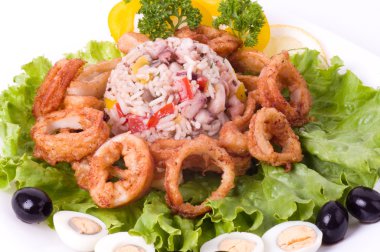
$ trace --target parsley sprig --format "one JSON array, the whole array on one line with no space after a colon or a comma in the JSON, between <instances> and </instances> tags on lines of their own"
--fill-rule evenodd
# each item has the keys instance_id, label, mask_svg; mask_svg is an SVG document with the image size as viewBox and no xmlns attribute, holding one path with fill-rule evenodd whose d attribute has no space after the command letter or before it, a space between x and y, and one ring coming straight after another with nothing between
<instances>
[{"instance_id":1,"label":"parsley sprig","mask_svg":"<svg viewBox=\"0 0 380 252\"><path fill-rule=\"evenodd\" d=\"M263 12L262 8L257 2L253 2L250 0L223 0L220 4L218 10L221 13L220 16L215 19L213 24L215 28L219 28L222 24L231 28L235 36L239 37L243 41L245 46L250 47L255 46L258 42L258 36L265 21L265 16Z\"/></svg>"},{"instance_id":2,"label":"parsley sprig","mask_svg":"<svg viewBox=\"0 0 380 252\"><path fill-rule=\"evenodd\" d=\"M197 27L201 21L202 16L199 10L193 7L190 0L140 0L142 6L138 13L143 15L142 19L138 22L138 27L141 32L148 35L151 39L162 38L166 38L174 34L174 33L179 27L185 23L192 29Z\"/></svg>"}]
</instances>

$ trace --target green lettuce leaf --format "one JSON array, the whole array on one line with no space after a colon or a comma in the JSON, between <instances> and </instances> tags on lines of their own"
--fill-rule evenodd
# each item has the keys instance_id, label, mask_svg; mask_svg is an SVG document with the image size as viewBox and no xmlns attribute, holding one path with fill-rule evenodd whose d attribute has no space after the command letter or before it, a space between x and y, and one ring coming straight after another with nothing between
<instances>
[{"instance_id":1,"label":"green lettuce leaf","mask_svg":"<svg viewBox=\"0 0 380 252\"><path fill-rule=\"evenodd\" d=\"M76 183L75 178L69 164L61 163L54 168L45 163L34 160L27 153L18 160L17 167L11 162L6 166L1 166L0 170L5 168L9 170L13 168L15 173L13 178L16 183L17 188L30 187L35 187L44 191L49 195L53 202L53 213L62 210L69 210L82 212L91 214L103 220L107 226L111 233L122 230L128 230L132 228L141 212L141 201L136 203L122 208L114 209L99 209L93 202L88 192L79 188ZM48 224L53 228L52 218L52 214L48 220Z\"/></svg>"},{"instance_id":2,"label":"green lettuce leaf","mask_svg":"<svg viewBox=\"0 0 380 252\"><path fill-rule=\"evenodd\" d=\"M0 96L0 136L3 142L2 151L2 156L13 156L32 152L33 144L30 137L30 129L34 123L34 118L32 114L32 107L35 95L38 88L51 66L50 61L43 57L38 57L31 62L23 66L24 73L19 75L14 78L16 84L3 91Z\"/></svg>"},{"instance_id":3,"label":"green lettuce leaf","mask_svg":"<svg viewBox=\"0 0 380 252\"><path fill-rule=\"evenodd\" d=\"M149 194L144 204L143 213L130 233L142 236L150 243L154 243L159 251L198 251L199 245L221 233L236 231L246 231L261 234L274 225L287 220L309 220L314 221L316 212L329 200L339 199L343 194L346 187L329 181L318 173L302 164L296 164L291 173L284 173L284 169L263 165L259 175L253 176L243 176L237 179L235 188L230 195L222 200L210 202L213 212L195 220L184 219L177 215L173 216L165 202L163 193L154 192ZM197 200L202 201L218 185L220 178L216 176L199 177L181 186L181 191L185 199L189 201L193 200L192 196L197 189L203 197ZM209 182L209 189L201 186Z\"/></svg>"},{"instance_id":4,"label":"green lettuce leaf","mask_svg":"<svg viewBox=\"0 0 380 252\"><path fill-rule=\"evenodd\" d=\"M15 178L16 174L17 167L19 166L21 162L20 162L19 158L1 158L0 161L0 189L10 189L11 182L13 182Z\"/></svg>"},{"instance_id":5,"label":"green lettuce leaf","mask_svg":"<svg viewBox=\"0 0 380 252\"><path fill-rule=\"evenodd\" d=\"M16 183L17 188L30 186L39 188L48 193L53 202L54 208L54 212L61 210L72 210L89 213L99 217L106 223L111 232L130 229L135 223L141 212L141 205L137 203L133 205L118 209L99 209L92 201L88 193L77 186L71 169L68 164L59 164L55 167L51 167L47 163L32 159L33 142L30 136L30 130L35 121L32 112L33 101L38 88L52 65L49 60L43 57L38 57L22 67L24 72L14 78L15 84L2 92L0 96L0 136L3 142L2 147L2 155L0 159L0 188L5 189L9 189L12 182ZM81 57L90 62L95 62L107 60L122 56L113 43L109 42L98 42L90 41L87 46L86 49L77 53L68 55L68 57ZM48 224L52 227L52 221L50 217Z\"/></svg>"},{"instance_id":6,"label":"green lettuce leaf","mask_svg":"<svg viewBox=\"0 0 380 252\"><path fill-rule=\"evenodd\" d=\"M283 169L260 164L258 174L251 176L243 176L236 179L236 186L225 199L207 203L213 210L204 216L196 219L186 219L172 213L166 204L164 192L152 191L141 199L127 206L115 209L99 209L93 202L87 192L76 185L72 170L68 164L61 163L54 167L32 157L33 143L30 138L29 132L34 122L31 111L34 97L37 89L51 66L49 61L42 57L37 58L23 67L24 73L15 77L15 84L0 94L0 136L3 140L3 154L0 160L0 188L9 189L13 182L17 188L29 186L36 187L46 191L53 200L54 212L64 209L88 213L96 216L103 220L111 232L128 231L132 234L142 236L148 243L154 243L157 251L198 251L203 243L219 234L238 230L261 234L273 225L288 220L303 220L314 221L316 214L322 205L329 200L343 200L348 189L357 185L373 186L377 179L380 165L379 153L380 149L380 95L379 91L363 86L360 80L350 71L343 74L338 73L343 64L337 56L331 60L331 67L326 68L320 63L318 52L306 50L304 53L293 57L293 62L308 82L313 98L314 105L311 114L316 120L297 130L304 149L305 158L303 163L296 164L291 172L285 174ZM195 175L180 188L185 200L195 204L203 201L220 183L220 175ZM91 63L107 60L122 56L113 43L91 41L85 49L66 56L71 58L80 57ZM51 217L47 223L52 226Z\"/></svg>"},{"instance_id":7,"label":"green lettuce leaf","mask_svg":"<svg viewBox=\"0 0 380 252\"><path fill-rule=\"evenodd\" d=\"M145 200L144 206L142 214L136 223L133 229L129 231L132 235L138 235L143 236L148 243L154 243L156 248L160 251L191 251L197 248L198 244L198 240L201 234L201 228L195 228L194 220L183 218L177 215L173 216L164 199L164 194L161 192L151 192Z\"/></svg>"},{"instance_id":8,"label":"green lettuce leaf","mask_svg":"<svg viewBox=\"0 0 380 252\"><path fill-rule=\"evenodd\" d=\"M328 178L337 183L342 183L352 186L363 185L372 187L378 179L378 173L380 166L380 97L380 92L364 85L350 70L342 74L337 73L343 63L337 58L332 59L332 66L327 69L318 68L316 59L317 53L312 51L306 51L304 55L295 55L294 62L308 83L313 97L313 104L311 115L315 118L314 122L308 124L299 131L303 148L307 151L310 166Z\"/></svg>"},{"instance_id":9,"label":"green lettuce leaf","mask_svg":"<svg viewBox=\"0 0 380 252\"><path fill-rule=\"evenodd\" d=\"M90 41L83 50L81 50L75 53L72 53L66 54L66 57L71 59L72 58L80 58L86 61L91 64L94 64L99 62L113 59L121 57L122 55L114 43L106 41L104 42Z\"/></svg>"}]
</instances>

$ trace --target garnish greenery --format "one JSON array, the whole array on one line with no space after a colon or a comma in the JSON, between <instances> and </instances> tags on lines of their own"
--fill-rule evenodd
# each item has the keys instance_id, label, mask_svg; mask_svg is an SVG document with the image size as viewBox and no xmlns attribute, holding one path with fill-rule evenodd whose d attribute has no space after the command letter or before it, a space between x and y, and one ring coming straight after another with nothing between
<instances>
[{"instance_id":1,"label":"garnish greenery","mask_svg":"<svg viewBox=\"0 0 380 252\"><path fill-rule=\"evenodd\" d=\"M260 31L265 22L265 16L263 12L262 8L257 2L253 2L250 0L222 0L219 6L218 11L222 14L214 20L213 24L215 28L219 28L222 24L231 28L235 36L239 37L243 41L245 46L250 47L254 46L257 44Z\"/></svg>"},{"instance_id":2,"label":"garnish greenery","mask_svg":"<svg viewBox=\"0 0 380 252\"><path fill-rule=\"evenodd\" d=\"M162 38L166 38L174 34L175 31L182 25L186 23L190 28L196 28L199 24L201 22L202 16L199 10L193 7L190 0L140 0L142 6L138 13L143 15L142 19L138 22L138 27L141 32L148 35L151 39Z\"/></svg>"}]
</instances>

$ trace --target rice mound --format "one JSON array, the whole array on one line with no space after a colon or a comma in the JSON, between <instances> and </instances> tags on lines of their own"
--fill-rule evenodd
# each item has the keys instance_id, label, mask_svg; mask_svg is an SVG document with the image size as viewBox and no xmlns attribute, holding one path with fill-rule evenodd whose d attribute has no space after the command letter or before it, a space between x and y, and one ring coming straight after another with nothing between
<instances>
[{"instance_id":1,"label":"rice mound","mask_svg":"<svg viewBox=\"0 0 380 252\"><path fill-rule=\"evenodd\" d=\"M112 133L116 135L128 131L140 136L151 142L157 139L166 139L170 138L179 139L192 138L200 134L204 134L216 137L223 123L243 113L244 105L236 96L236 92L241 84L237 79L235 73L228 60L222 58L207 46L187 38L183 39L172 37L165 40L161 39L146 42L136 47L127 54L112 72L108 82L105 95L106 111L110 118L108 122L112 128Z\"/></svg>"}]
</instances>

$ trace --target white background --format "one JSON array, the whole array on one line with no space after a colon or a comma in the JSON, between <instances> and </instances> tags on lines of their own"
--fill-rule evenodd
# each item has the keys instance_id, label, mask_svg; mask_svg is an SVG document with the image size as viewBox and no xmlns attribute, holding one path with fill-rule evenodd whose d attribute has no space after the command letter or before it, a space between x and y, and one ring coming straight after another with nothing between
<instances>
[{"instance_id":1,"label":"white background","mask_svg":"<svg viewBox=\"0 0 380 252\"><path fill-rule=\"evenodd\" d=\"M110 40L107 24L107 13L118 0L27 0L9 1L1 0L0 8L0 87L10 84L14 75L20 72L20 66L37 56L44 55L56 61L63 53L74 51L84 46L89 39L103 40ZM333 1L323 0L310 1L300 0L265 0L261 1L271 21L282 20L286 17L305 20L312 24L328 30L333 33L318 33L322 42L335 44L329 52L333 54L340 52L348 65L359 73L360 77L375 85L380 85L379 71L380 67L376 58L370 55L367 51L380 56L380 1L371 0L351 1L337 0ZM10 194L0 192L0 251L14 252L29 251L70 251L60 243L55 233L46 228L45 224L35 225L29 225L22 223L15 218L10 206ZM380 232L380 224L372 225L359 225L352 223L353 227L348 234L345 241L335 246L324 248L323 251L359 251L374 252L380 251L380 246L377 242ZM338 43L339 39L332 34L338 35L365 49L360 50L348 43ZM352 52L347 52L348 48L353 48ZM345 52L339 47L346 48Z\"/></svg>"}]
</instances>

